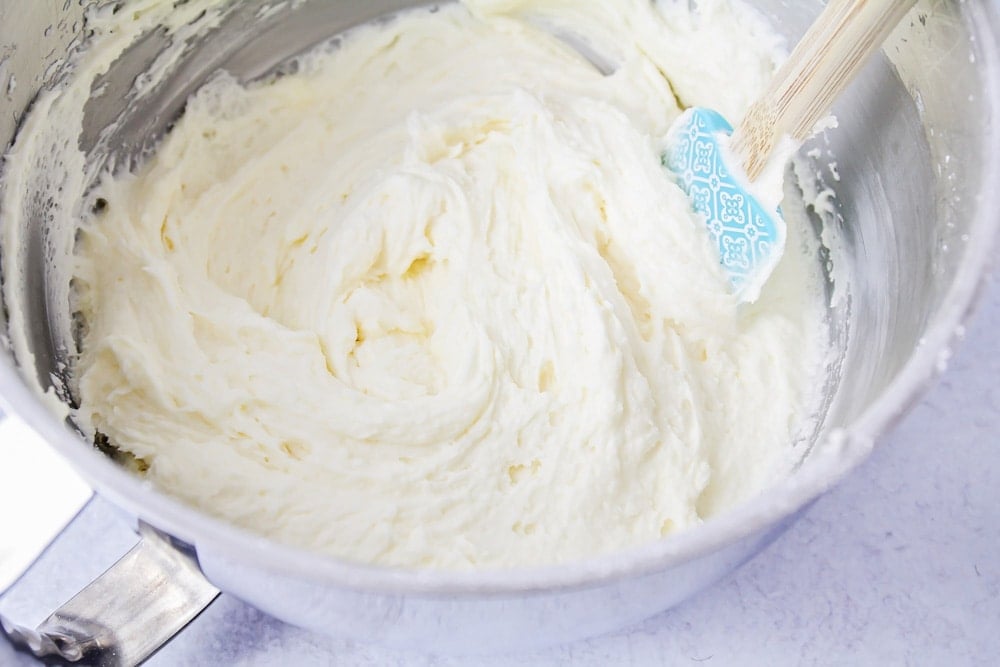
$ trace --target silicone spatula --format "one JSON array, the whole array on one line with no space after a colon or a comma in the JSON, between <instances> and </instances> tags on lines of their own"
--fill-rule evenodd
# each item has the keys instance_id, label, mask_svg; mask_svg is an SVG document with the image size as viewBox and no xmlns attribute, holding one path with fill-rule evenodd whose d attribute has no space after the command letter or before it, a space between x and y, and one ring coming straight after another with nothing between
<instances>
[{"instance_id":1,"label":"silicone spatula","mask_svg":"<svg viewBox=\"0 0 1000 667\"><path fill-rule=\"evenodd\" d=\"M704 217L706 226L717 246L721 264L739 302L754 302L780 258L785 244L786 226L776 202L767 202L755 185L780 143L785 142L797 149L813 131L834 101L917 0L831 0L766 88L734 130L724 117L711 109L696 107L687 109L673 124L667 134L663 162L690 199L693 209ZM784 163L770 166L783 169Z\"/></svg>"}]
</instances>

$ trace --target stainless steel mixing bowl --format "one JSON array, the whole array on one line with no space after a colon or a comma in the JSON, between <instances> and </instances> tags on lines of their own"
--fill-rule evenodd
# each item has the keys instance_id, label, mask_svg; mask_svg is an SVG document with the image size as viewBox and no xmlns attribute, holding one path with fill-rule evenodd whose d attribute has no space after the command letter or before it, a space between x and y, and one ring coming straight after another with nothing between
<instances>
[{"instance_id":1,"label":"stainless steel mixing bowl","mask_svg":"<svg viewBox=\"0 0 1000 667\"><path fill-rule=\"evenodd\" d=\"M100 493L183 552L193 556L201 572L216 586L283 620L320 631L410 647L479 652L563 642L619 628L674 605L756 554L838 479L865 459L874 443L901 415L942 368L984 273L1000 218L1000 9L985 0L922 0L880 56L837 104L840 127L814 142L816 178L838 192L835 214L812 211L814 221L832 246L831 331L841 353L832 362L826 416L806 458L792 476L757 499L688 531L641 548L553 568L454 573L387 569L338 561L275 544L204 515L160 493L85 442L28 387L27 377L59 388L65 337L56 329L68 319L67 305L55 299L54 274L46 259L49 209L42 189L32 190L22 211L0 211L0 225L26 224L20 247L3 247L5 289L28 305L23 319L10 321L26 338L32 355L0 354L0 393L5 404L42 434ZM185 97L220 67L244 79L265 75L295 54L349 26L414 3L399 0L274 2L246 0L232 3L225 20L206 35L192 36L180 64L159 82L154 93L135 100L126 91L170 39L164 31L151 31L111 67L103 82L117 93L90 102L79 145L94 163L113 153L119 161L141 157L182 109ZM60 74L60 62L86 32L83 3L0 1L0 145L8 145L37 90ZM820 2L763 0L752 3L793 43L820 9ZM110 640L127 656L136 628L110 627ZM91 620L77 618L68 631L84 633ZM114 132L100 132L115 119L123 120Z\"/></svg>"}]
</instances>

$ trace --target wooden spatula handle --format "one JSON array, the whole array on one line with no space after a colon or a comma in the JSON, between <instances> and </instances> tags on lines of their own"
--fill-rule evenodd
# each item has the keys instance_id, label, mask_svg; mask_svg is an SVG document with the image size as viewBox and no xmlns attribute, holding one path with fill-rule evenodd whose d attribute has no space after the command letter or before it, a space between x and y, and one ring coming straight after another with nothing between
<instances>
[{"instance_id":1,"label":"wooden spatula handle","mask_svg":"<svg viewBox=\"0 0 1000 667\"><path fill-rule=\"evenodd\" d=\"M752 182L759 176L778 140L787 134L799 142L804 140L831 106L833 101L879 47L917 0L831 0L776 74L763 96L751 107L734 132L733 148Z\"/></svg>"}]
</instances>

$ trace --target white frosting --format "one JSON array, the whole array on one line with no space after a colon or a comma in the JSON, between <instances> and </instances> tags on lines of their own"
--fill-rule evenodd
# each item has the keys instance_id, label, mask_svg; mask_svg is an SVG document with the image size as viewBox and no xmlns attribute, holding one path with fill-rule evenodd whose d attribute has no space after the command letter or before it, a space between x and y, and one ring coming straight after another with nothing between
<instances>
[{"instance_id":1,"label":"white frosting","mask_svg":"<svg viewBox=\"0 0 1000 667\"><path fill-rule=\"evenodd\" d=\"M774 40L753 18L723 2L700 1L697 18L675 3L469 0L467 7L421 10L351 32L339 47L305 56L298 73L247 88L222 75L198 93L156 154L137 174L105 178L95 192L108 206L84 226L77 257L78 300L89 326L76 368L81 402L76 418L147 462L153 483L213 514L286 542L369 563L450 568L489 567L559 562L643 543L696 523L757 493L790 468L793 444L813 407L811 387L819 385L824 348L819 268L792 220L787 253L756 304L737 307L708 235L660 163L660 141L679 110L673 96L738 117L775 68ZM609 76L538 25L555 25L615 67Z\"/></svg>"}]
</instances>

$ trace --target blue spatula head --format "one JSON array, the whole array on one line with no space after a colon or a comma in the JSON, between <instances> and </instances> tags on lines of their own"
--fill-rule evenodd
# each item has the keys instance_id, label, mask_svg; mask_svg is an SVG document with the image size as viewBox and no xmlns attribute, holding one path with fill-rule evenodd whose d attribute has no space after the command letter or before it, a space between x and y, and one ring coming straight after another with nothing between
<instances>
[{"instance_id":1,"label":"blue spatula head","mask_svg":"<svg viewBox=\"0 0 1000 667\"><path fill-rule=\"evenodd\" d=\"M667 147L662 157L663 164L674 174L677 183L687 195L695 211L702 216L709 232L717 247L721 264L739 301L750 302L757 300L761 288L779 260L785 245L786 228L779 209L766 207L753 193L740 164L735 164L726 147L733 128L720 113L704 108L689 108L675 122L667 134Z\"/></svg>"}]
</instances>

